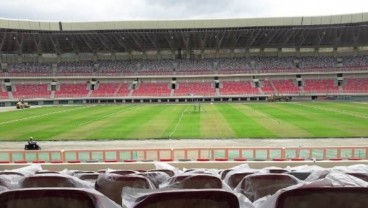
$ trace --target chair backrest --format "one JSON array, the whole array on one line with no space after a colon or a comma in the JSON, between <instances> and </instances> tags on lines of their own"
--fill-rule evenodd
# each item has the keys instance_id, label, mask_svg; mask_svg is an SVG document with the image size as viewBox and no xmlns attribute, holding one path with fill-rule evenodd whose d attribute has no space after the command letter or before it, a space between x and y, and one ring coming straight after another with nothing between
<instances>
[{"instance_id":1,"label":"chair backrest","mask_svg":"<svg viewBox=\"0 0 368 208\"><path fill-rule=\"evenodd\" d=\"M368 188L358 187L320 187L316 188L308 188L292 189L280 194L277 199L276 204L276 208L341 208L364 208L368 206Z\"/></svg>"},{"instance_id":2,"label":"chair backrest","mask_svg":"<svg viewBox=\"0 0 368 208\"><path fill-rule=\"evenodd\" d=\"M15 190L10 190L0 193L0 203L2 208L41 208L64 207L92 208L95 208L95 199L91 194L78 189L66 189L68 190L60 189L17 189Z\"/></svg>"},{"instance_id":3,"label":"chair backrest","mask_svg":"<svg viewBox=\"0 0 368 208\"><path fill-rule=\"evenodd\" d=\"M82 180L93 182L95 182L97 179L99 175L98 173L81 173L74 175L74 176Z\"/></svg>"},{"instance_id":4,"label":"chair backrest","mask_svg":"<svg viewBox=\"0 0 368 208\"><path fill-rule=\"evenodd\" d=\"M240 190L250 201L254 201L265 196L274 194L279 190L298 183L298 179L293 176L286 174L252 174L254 175L249 175L244 178L241 182Z\"/></svg>"},{"instance_id":5,"label":"chair backrest","mask_svg":"<svg viewBox=\"0 0 368 208\"><path fill-rule=\"evenodd\" d=\"M190 189L211 189L216 188L220 189L223 188L222 180L218 177L210 175L198 175L194 174L192 175L185 175L173 176L169 181L169 185L171 188Z\"/></svg>"},{"instance_id":6,"label":"chair backrest","mask_svg":"<svg viewBox=\"0 0 368 208\"><path fill-rule=\"evenodd\" d=\"M224 178L225 180L226 175L231 171L233 170L231 169L224 169L226 170L223 170L219 173L221 176L222 181Z\"/></svg>"},{"instance_id":7,"label":"chair backrest","mask_svg":"<svg viewBox=\"0 0 368 208\"><path fill-rule=\"evenodd\" d=\"M123 188L126 187L138 188L145 189L153 189L155 188L153 184L146 177L137 175L127 175L107 174L101 174L98 178L95 184L95 189L103 194L112 200L121 205L122 203L122 199L121 197Z\"/></svg>"},{"instance_id":8,"label":"chair backrest","mask_svg":"<svg viewBox=\"0 0 368 208\"><path fill-rule=\"evenodd\" d=\"M154 184L156 188L159 188L160 184L161 184L170 179L170 177L167 173L158 171L151 171L147 172L141 172L136 174L139 175L143 176L147 178Z\"/></svg>"},{"instance_id":9,"label":"chair backrest","mask_svg":"<svg viewBox=\"0 0 368 208\"><path fill-rule=\"evenodd\" d=\"M0 171L0 175L11 175L24 176L24 174L18 172L6 171Z\"/></svg>"},{"instance_id":10,"label":"chair backrest","mask_svg":"<svg viewBox=\"0 0 368 208\"><path fill-rule=\"evenodd\" d=\"M228 182L227 182L229 186L233 189L241 182L244 177L250 175L254 173L252 172L242 172L240 173L235 173L229 176L228 178Z\"/></svg>"},{"instance_id":11,"label":"chair backrest","mask_svg":"<svg viewBox=\"0 0 368 208\"><path fill-rule=\"evenodd\" d=\"M23 179L20 181L20 185L22 188L41 187L76 187L76 185L72 178L67 177L60 175L51 175L48 174L44 175L36 175L28 176Z\"/></svg>"},{"instance_id":12,"label":"chair backrest","mask_svg":"<svg viewBox=\"0 0 368 208\"><path fill-rule=\"evenodd\" d=\"M130 170L115 170L110 172L108 173L110 173L122 175L126 175L138 173L136 171Z\"/></svg>"},{"instance_id":13,"label":"chair backrest","mask_svg":"<svg viewBox=\"0 0 368 208\"><path fill-rule=\"evenodd\" d=\"M290 172L287 172L287 174L292 175L299 179L300 180L304 180L312 173L310 172L303 172L294 171Z\"/></svg>"},{"instance_id":14,"label":"chair backrest","mask_svg":"<svg viewBox=\"0 0 368 208\"><path fill-rule=\"evenodd\" d=\"M59 172L53 171L38 171L34 174L61 174Z\"/></svg>"},{"instance_id":15,"label":"chair backrest","mask_svg":"<svg viewBox=\"0 0 368 208\"><path fill-rule=\"evenodd\" d=\"M189 189L185 190L174 190L162 192L156 192L148 194L138 198L136 201L137 203L132 208L173 208L171 207L180 208L239 208L239 201L237 197L232 193L217 189L202 189L200 190Z\"/></svg>"},{"instance_id":16,"label":"chair backrest","mask_svg":"<svg viewBox=\"0 0 368 208\"><path fill-rule=\"evenodd\" d=\"M147 171L150 172L163 172L167 174L171 177L175 175L175 172L173 170L165 169L154 169Z\"/></svg>"},{"instance_id":17,"label":"chair backrest","mask_svg":"<svg viewBox=\"0 0 368 208\"><path fill-rule=\"evenodd\" d=\"M348 174L358 178L367 182L368 182L368 174L362 173L346 173Z\"/></svg>"}]
</instances>

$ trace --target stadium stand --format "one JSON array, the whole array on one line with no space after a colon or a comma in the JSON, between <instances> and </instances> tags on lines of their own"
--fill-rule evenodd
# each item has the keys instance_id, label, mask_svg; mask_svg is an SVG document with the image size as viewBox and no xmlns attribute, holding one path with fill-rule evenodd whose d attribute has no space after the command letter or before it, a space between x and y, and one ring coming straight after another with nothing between
<instances>
[{"instance_id":1,"label":"stadium stand","mask_svg":"<svg viewBox=\"0 0 368 208\"><path fill-rule=\"evenodd\" d=\"M345 82L343 86L343 90L344 92L357 93L364 93L368 91L368 79L366 78L347 78L349 79L345 79Z\"/></svg>"},{"instance_id":2,"label":"stadium stand","mask_svg":"<svg viewBox=\"0 0 368 208\"><path fill-rule=\"evenodd\" d=\"M58 97L86 97L89 91L87 88L87 84L83 83L61 83L59 91L56 91L55 96Z\"/></svg>"},{"instance_id":3,"label":"stadium stand","mask_svg":"<svg viewBox=\"0 0 368 208\"><path fill-rule=\"evenodd\" d=\"M138 89L136 89L134 90L132 95L135 96L158 96L158 97L162 96L166 96L166 97L170 96L170 94L169 83L165 82L148 83L142 82L141 84L140 82Z\"/></svg>"},{"instance_id":4,"label":"stadium stand","mask_svg":"<svg viewBox=\"0 0 368 208\"><path fill-rule=\"evenodd\" d=\"M175 90L175 96L189 96L193 95L198 96L214 96L215 94L215 90L210 82L179 82L177 87Z\"/></svg>"},{"instance_id":5,"label":"stadium stand","mask_svg":"<svg viewBox=\"0 0 368 208\"><path fill-rule=\"evenodd\" d=\"M116 90L116 95L119 96L128 96L130 92L130 84L128 83L121 83L118 87L117 92Z\"/></svg>"},{"instance_id":6,"label":"stadium stand","mask_svg":"<svg viewBox=\"0 0 368 208\"><path fill-rule=\"evenodd\" d=\"M299 92L299 88L294 84L293 80L272 80L273 85L274 83L275 88L278 93L283 93L287 94L289 93L294 94Z\"/></svg>"},{"instance_id":7,"label":"stadium stand","mask_svg":"<svg viewBox=\"0 0 368 208\"><path fill-rule=\"evenodd\" d=\"M259 94L259 90L253 86L252 85L250 81L234 81L236 82L228 81L224 81L223 84L222 88L220 88L220 93L223 95L238 95L251 94L249 95Z\"/></svg>"},{"instance_id":8,"label":"stadium stand","mask_svg":"<svg viewBox=\"0 0 368 208\"><path fill-rule=\"evenodd\" d=\"M99 83L98 86L98 88L92 91L91 97L111 97L115 96L115 93L118 88L120 83Z\"/></svg>"},{"instance_id":9,"label":"stadium stand","mask_svg":"<svg viewBox=\"0 0 368 208\"><path fill-rule=\"evenodd\" d=\"M334 92L338 92L338 87L334 80L322 79L311 79L309 80L305 80L304 91L304 92L311 93L325 93Z\"/></svg>"},{"instance_id":10,"label":"stadium stand","mask_svg":"<svg viewBox=\"0 0 368 208\"><path fill-rule=\"evenodd\" d=\"M1 89L0 90L0 99L7 99L8 97L8 92L4 91Z\"/></svg>"},{"instance_id":11,"label":"stadium stand","mask_svg":"<svg viewBox=\"0 0 368 208\"><path fill-rule=\"evenodd\" d=\"M275 88L274 90L273 84L271 80L264 80L262 85L261 89L264 94L274 94L275 92Z\"/></svg>"},{"instance_id":12,"label":"stadium stand","mask_svg":"<svg viewBox=\"0 0 368 208\"><path fill-rule=\"evenodd\" d=\"M29 98L50 98L51 93L48 89L48 85L46 84L15 84L15 87L16 91L13 91L13 94L14 98L20 99Z\"/></svg>"}]
</instances>

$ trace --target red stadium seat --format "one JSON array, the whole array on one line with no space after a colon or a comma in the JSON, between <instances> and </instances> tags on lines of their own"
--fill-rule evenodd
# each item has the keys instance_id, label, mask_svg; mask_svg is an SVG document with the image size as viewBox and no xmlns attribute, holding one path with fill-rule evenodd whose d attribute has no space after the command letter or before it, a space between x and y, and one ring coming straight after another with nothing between
<instances>
[{"instance_id":1,"label":"red stadium seat","mask_svg":"<svg viewBox=\"0 0 368 208\"><path fill-rule=\"evenodd\" d=\"M210 161L210 159L206 158L198 158L197 161L205 162L206 161Z\"/></svg>"},{"instance_id":2,"label":"red stadium seat","mask_svg":"<svg viewBox=\"0 0 368 208\"><path fill-rule=\"evenodd\" d=\"M166 158L164 159L160 159L161 162L172 162L174 160L170 158Z\"/></svg>"},{"instance_id":3,"label":"red stadium seat","mask_svg":"<svg viewBox=\"0 0 368 208\"><path fill-rule=\"evenodd\" d=\"M234 161L247 161L247 158L234 158Z\"/></svg>"},{"instance_id":4,"label":"red stadium seat","mask_svg":"<svg viewBox=\"0 0 368 208\"><path fill-rule=\"evenodd\" d=\"M348 160L362 160L362 158L356 157L352 157L348 158Z\"/></svg>"},{"instance_id":5,"label":"red stadium seat","mask_svg":"<svg viewBox=\"0 0 368 208\"><path fill-rule=\"evenodd\" d=\"M294 161L305 161L305 158L292 158L289 160Z\"/></svg>"},{"instance_id":6,"label":"red stadium seat","mask_svg":"<svg viewBox=\"0 0 368 208\"><path fill-rule=\"evenodd\" d=\"M79 160L69 160L66 162L71 163L81 163L81 161Z\"/></svg>"},{"instance_id":7,"label":"red stadium seat","mask_svg":"<svg viewBox=\"0 0 368 208\"><path fill-rule=\"evenodd\" d=\"M119 162L119 160L113 159L109 160L104 160L104 162L110 163L114 163Z\"/></svg>"},{"instance_id":8,"label":"red stadium seat","mask_svg":"<svg viewBox=\"0 0 368 208\"><path fill-rule=\"evenodd\" d=\"M215 161L228 161L228 158L215 158Z\"/></svg>"},{"instance_id":9,"label":"red stadium seat","mask_svg":"<svg viewBox=\"0 0 368 208\"><path fill-rule=\"evenodd\" d=\"M14 163L28 163L28 161L26 160L18 160L14 161Z\"/></svg>"},{"instance_id":10,"label":"red stadium seat","mask_svg":"<svg viewBox=\"0 0 368 208\"><path fill-rule=\"evenodd\" d=\"M286 158L273 158L272 161L286 161Z\"/></svg>"},{"instance_id":11,"label":"red stadium seat","mask_svg":"<svg viewBox=\"0 0 368 208\"><path fill-rule=\"evenodd\" d=\"M125 159L127 160L123 160L123 162L129 162L127 163L133 162L137 162L137 160L131 160Z\"/></svg>"},{"instance_id":12,"label":"red stadium seat","mask_svg":"<svg viewBox=\"0 0 368 208\"><path fill-rule=\"evenodd\" d=\"M50 161L50 163L63 163L63 161L61 160L54 160Z\"/></svg>"},{"instance_id":13,"label":"red stadium seat","mask_svg":"<svg viewBox=\"0 0 368 208\"><path fill-rule=\"evenodd\" d=\"M344 159L340 158L329 158L329 160L334 161L340 161Z\"/></svg>"},{"instance_id":14,"label":"red stadium seat","mask_svg":"<svg viewBox=\"0 0 368 208\"><path fill-rule=\"evenodd\" d=\"M32 163L45 163L45 161L43 160L36 160L32 161Z\"/></svg>"}]
</instances>

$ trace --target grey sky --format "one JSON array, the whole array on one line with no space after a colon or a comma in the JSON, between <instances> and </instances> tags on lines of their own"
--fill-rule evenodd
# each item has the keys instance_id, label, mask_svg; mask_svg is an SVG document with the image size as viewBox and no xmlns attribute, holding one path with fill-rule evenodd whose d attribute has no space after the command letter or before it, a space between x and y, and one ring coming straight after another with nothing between
<instances>
[{"instance_id":1,"label":"grey sky","mask_svg":"<svg viewBox=\"0 0 368 208\"><path fill-rule=\"evenodd\" d=\"M368 0L0 0L0 18L60 21L101 21L124 20L169 19L237 18L266 17L299 16L309 16L339 14L368 12Z\"/></svg>"}]
</instances>

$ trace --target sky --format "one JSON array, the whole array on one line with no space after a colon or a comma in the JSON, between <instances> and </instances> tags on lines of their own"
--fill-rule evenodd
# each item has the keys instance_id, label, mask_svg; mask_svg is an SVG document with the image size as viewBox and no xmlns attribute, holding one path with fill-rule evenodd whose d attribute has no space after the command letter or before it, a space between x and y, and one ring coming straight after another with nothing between
<instances>
[{"instance_id":1,"label":"sky","mask_svg":"<svg viewBox=\"0 0 368 208\"><path fill-rule=\"evenodd\" d=\"M342 14L368 12L368 0L0 0L0 18L33 20L52 21L108 21L131 20L152 20L185 19L208 19L241 18L274 17L305 16L312 16Z\"/></svg>"}]
</instances>

